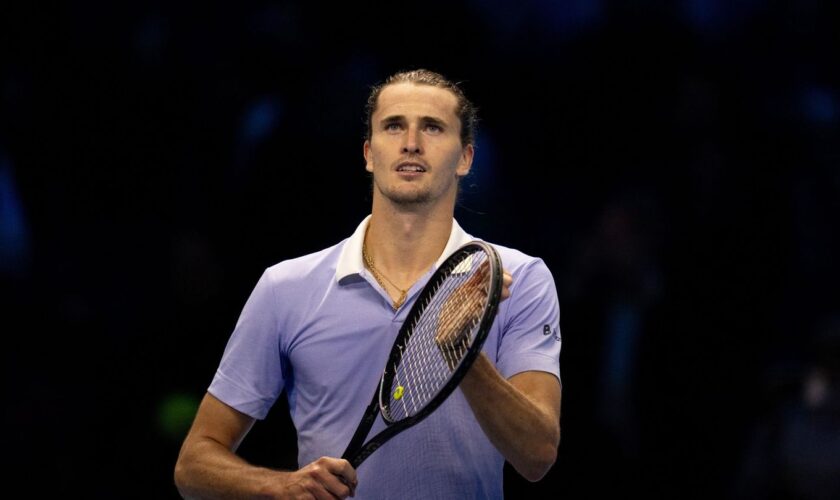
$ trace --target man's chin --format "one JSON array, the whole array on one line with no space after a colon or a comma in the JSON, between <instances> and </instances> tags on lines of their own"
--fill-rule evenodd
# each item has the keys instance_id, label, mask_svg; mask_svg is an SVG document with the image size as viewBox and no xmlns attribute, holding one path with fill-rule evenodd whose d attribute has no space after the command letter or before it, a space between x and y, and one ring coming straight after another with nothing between
<instances>
[{"instance_id":1,"label":"man's chin","mask_svg":"<svg viewBox=\"0 0 840 500\"><path fill-rule=\"evenodd\" d=\"M426 192L410 191L412 192L404 191L399 191L393 190L382 194L390 201L396 205L408 207L416 206L426 204L430 198L429 194Z\"/></svg>"}]
</instances>

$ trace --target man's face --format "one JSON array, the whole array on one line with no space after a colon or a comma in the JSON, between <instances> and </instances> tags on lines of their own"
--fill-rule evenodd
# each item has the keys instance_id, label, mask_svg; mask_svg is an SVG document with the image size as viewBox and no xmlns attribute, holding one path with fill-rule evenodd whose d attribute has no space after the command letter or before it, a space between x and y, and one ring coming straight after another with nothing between
<instances>
[{"instance_id":1,"label":"man's face","mask_svg":"<svg viewBox=\"0 0 840 500\"><path fill-rule=\"evenodd\" d=\"M458 179L469 172L473 155L473 145L462 146L460 141L461 123L456 114L457 99L452 92L435 86L399 83L386 86L380 93L371 121L371 139L364 144L365 167L374 176L374 196L382 195L395 204L404 205L430 204L442 199L455 199Z\"/></svg>"}]
</instances>

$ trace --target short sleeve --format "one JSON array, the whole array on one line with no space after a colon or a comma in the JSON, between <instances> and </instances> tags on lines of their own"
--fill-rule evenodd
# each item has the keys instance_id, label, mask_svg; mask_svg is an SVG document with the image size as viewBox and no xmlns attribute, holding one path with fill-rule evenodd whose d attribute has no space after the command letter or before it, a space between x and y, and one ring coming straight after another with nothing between
<instances>
[{"instance_id":1,"label":"short sleeve","mask_svg":"<svg viewBox=\"0 0 840 500\"><path fill-rule=\"evenodd\" d=\"M228 405L254 418L263 419L284 389L284 375L277 317L277 304L269 272L265 271L256 285L242 310L232 334L228 341L219 366L208 390L214 396Z\"/></svg>"},{"instance_id":2,"label":"short sleeve","mask_svg":"<svg viewBox=\"0 0 840 500\"><path fill-rule=\"evenodd\" d=\"M502 375L508 378L518 373L534 370L552 373L560 380L560 361L561 339L559 320L560 312L556 288L552 274L541 259L535 259L525 265L515 274L507 307L500 339L497 361L497 367Z\"/></svg>"}]
</instances>

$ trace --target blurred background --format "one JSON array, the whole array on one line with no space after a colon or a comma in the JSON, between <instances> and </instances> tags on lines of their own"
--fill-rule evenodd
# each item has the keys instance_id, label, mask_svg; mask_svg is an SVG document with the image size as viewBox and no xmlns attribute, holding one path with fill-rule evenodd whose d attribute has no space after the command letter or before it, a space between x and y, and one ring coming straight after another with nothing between
<instances>
[{"instance_id":1,"label":"blurred background","mask_svg":"<svg viewBox=\"0 0 840 500\"><path fill-rule=\"evenodd\" d=\"M450 0L418 4L281 1L217 3L73 1L47 6L21 2L4 6L0 18L0 269L2 288L4 459L12 479L35 494L79 494L86 498L178 498L171 476L177 452L246 298L267 265L332 245L349 235L370 209L370 183L362 159L363 107L370 87L395 71L425 66L461 82L481 115L474 172L466 179L456 217L471 234L542 257L554 274L561 300L563 435L558 461L546 478L531 485L506 469L508 498L603 498L621 493L656 498L838 498L840 490L840 406L837 393L840 346L839 240L840 192L840 3L828 1L686 0L672 2L597 0ZM294 434L282 400L248 437L241 450L249 461L295 468Z\"/></svg>"}]
</instances>

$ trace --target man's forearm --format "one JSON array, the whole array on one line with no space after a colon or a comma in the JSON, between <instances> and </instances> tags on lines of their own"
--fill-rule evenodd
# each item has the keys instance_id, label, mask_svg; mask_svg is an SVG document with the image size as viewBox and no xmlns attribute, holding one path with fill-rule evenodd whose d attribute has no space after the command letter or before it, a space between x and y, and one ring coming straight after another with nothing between
<instances>
[{"instance_id":1,"label":"man's forearm","mask_svg":"<svg viewBox=\"0 0 840 500\"><path fill-rule=\"evenodd\" d=\"M555 461L560 434L559 420L560 390L559 382L551 374L540 372L527 372L516 376L510 381L504 379L484 354L481 354L462 382L461 388L485 434L506 459L522 476L531 481L536 481L542 478Z\"/></svg>"},{"instance_id":2,"label":"man's forearm","mask_svg":"<svg viewBox=\"0 0 840 500\"><path fill-rule=\"evenodd\" d=\"M211 440L203 440L194 444L189 451L192 456L178 462L175 475L176 484L181 495L186 499L258 498L265 493L265 485L273 483L278 485L283 483L283 476L289 473L269 469L252 465L230 451L222 445Z\"/></svg>"}]
</instances>

